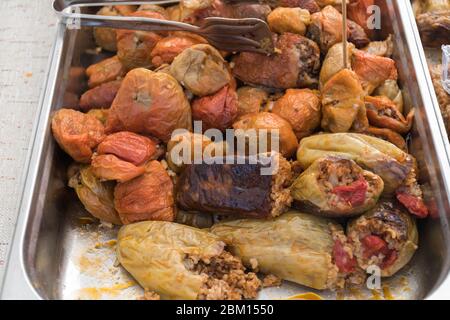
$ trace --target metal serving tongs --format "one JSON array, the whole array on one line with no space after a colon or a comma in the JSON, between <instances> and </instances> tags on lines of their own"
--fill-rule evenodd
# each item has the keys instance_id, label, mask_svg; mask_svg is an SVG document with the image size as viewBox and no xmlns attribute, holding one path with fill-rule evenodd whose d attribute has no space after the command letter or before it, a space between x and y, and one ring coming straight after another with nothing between
<instances>
[{"instance_id":1,"label":"metal serving tongs","mask_svg":"<svg viewBox=\"0 0 450 320\"><path fill-rule=\"evenodd\" d=\"M180 2L172 0L160 1L131 1L109 0L54 0L53 7L56 12L64 23L76 21L80 26L99 27L107 27L121 29L125 29L149 31L185 31L194 33L203 37L212 45L218 49L231 52L246 51L269 54L273 53L274 49L271 32L266 22L260 19L253 18L237 19L232 19L216 17L212 17L206 18L201 26L195 26L190 24L174 21L149 18L137 17L104 16L80 13L79 7L85 7L109 5L166 4L175 3Z\"/></svg>"},{"instance_id":2,"label":"metal serving tongs","mask_svg":"<svg viewBox=\"0 0 450 320\"><path fill-rule=\"evenodd\" d=\"M342 25L342 29L343 47L342 45L343 51L343 63L344 69L350 68L349 67L347 61L347 54L348 56L347 48L348 44L347 21L347 6L346 1L342 1L342 20L343 18Z\"/></svg>"}]
</instances>

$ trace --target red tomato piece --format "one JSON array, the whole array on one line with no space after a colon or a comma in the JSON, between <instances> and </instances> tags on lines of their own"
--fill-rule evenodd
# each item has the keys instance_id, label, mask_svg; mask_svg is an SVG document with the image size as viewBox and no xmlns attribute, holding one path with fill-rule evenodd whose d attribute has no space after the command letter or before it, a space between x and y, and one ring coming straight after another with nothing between
<instances>
[{"instance_id":1,"label":"red tomato piece","mask_svg":"<svg viewBox=\"0 0 450 320\"><path fill-rule=\"evenodd\" d=\"M345 201L349 203L354 207L364 204L366 193L368 188L368 184L366 180L362 178L347 186L338 186L333 188L332 192Z\"/></svg>"}]
</instances>

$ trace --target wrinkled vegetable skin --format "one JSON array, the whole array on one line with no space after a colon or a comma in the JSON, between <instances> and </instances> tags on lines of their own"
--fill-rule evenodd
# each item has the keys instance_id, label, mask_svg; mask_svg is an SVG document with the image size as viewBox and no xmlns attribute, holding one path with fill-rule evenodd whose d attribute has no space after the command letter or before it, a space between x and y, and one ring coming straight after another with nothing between
<instances>
[{"instance_id":1,"label":"wrinkled vegetable skin","mask_svg":"<svg viewBox=\"0 0 450 320\"><path fill-rule=\"evenodd\" d=\"M121 221L125 224L148 220L171 221L175 220L175 208L173 192L173 182L161 164L157 161L152 161L146 167L146 173L132 180L117 184L114 191L114 201L115 207L119 214Z\"/></svg>"},{"instance_id":2,"label":"wrinkled vegetable skin","mask_svg":"<svg viewBox=\"0 0 450 320\"><path fill-rule=\"evenodd\" d=\"M301 174L293 184L291 188L291 193L296 201L296 207L305 211L320 215L331 217L348 217L360 214L374 207L376 204L384 188L384 183L380 177L368 171L361 169L357 164L350 160L333 157L329 157L316 160L306 171ZM364 182L362 186L357 184L360 180L356 181L347 187L338 181L338 172L344 167L352 167L353 172L356 172ZM327 191L326 186L321 184L319 181L322 175L321 168L329 165L335 166L330 169L336 174L337 182L327 182L332 184L335 183L334 189ZM352 190L349 200L341 196L335 191L339 188L349 190L348 193ZM372 191L372 197L367 194L368 186ZM334 199L330 195L334 195ZM330 202L335 201L336 203Z\"/></svg>"},{"instance_id":3,"label":"wrinkled vegetable skin","mask_svg":"<svg viewBox=\"0 0 450 320\"><path fill-rule=\"evenodd\" d=\"M106 130L110 133L121 131L129 131L137 133L149 134L165 142L169 141L173 130L180 128L191 129L192 125L191 112L190 106L181 86L172 76L164 73L155 72L142 68L137 68L129 72L123 81L109 112L106 126Z\"/></svg>"},{"instance_id":4,"label":"wrinkled vegetable skin","mask_svg":"<svg viewBox=\"0 0 450 320\"><path fill-rule=\"evenodd\" d=\"M316 289L326 289L330 287L329 271L334 268L332 261L332 249L334 244L329 225L333 223L329 220L293 211L291 211L273 220L237 220L218 223L211 228L211 232L219 236L228 246L233 253L241 258L245 264L250 265L250 259L256 259L261 272L274 275L290 281Z\"/></svg>"},{"instance_id":5,"label":"wrinkled vegetable skin","mask_svg":"<svg viewBox=\"0 0 450 320\"><path fill-rule=\"evenodd\" d=\"M271 193L273 185L273 175L261 175L261 169L267 166L259 162L256 164L248 164L249 158L240 158L245 160L247 164L237 164L237 162L232 162L235 164L208 164L204 163L187 165L180 177L177 186L177 193L176 197L179 208L188 211L196 211L238 216L263 218L271 216L273 205L271 197Z\"/></svg>"},{"instance_id":6,"label":"wrinkled vegetable skin","mask_svg":"<svg viewBox=\"0 0 450 320\"><path fill-rule=\"evenodd\" d=\"M414 167L414 158L392 144L380 139L362 134L350 133L338 133L336 134L322 134L304 138L300 143L297 153L297 158L299 162L304 169L308 168L315 160L327 156L342 156L353 160L365 169L369 170L378 175L383 179L385 185L384 194L392 194L403 182Z\"/></svg>"},{"instance_id":7,"label":"wrinkled vegetable skin","mask_svg":"<svg viewBox=\"0 0 450 320\"><path fill-rule=\"evenodd\" d=\"M364 92L360 82L356 74L348 69L343 69L330 78L323 87L322 92L322 128L330 132L346 132L353 131L360 132L365 130L368 126L368 122L363 98Z\"/></svg>"},{"instance_id":8,"label":"wrinkled vegetable skin","mask_svg":"<svg viewBox=\"0 0 450 320\"><path fill-rule=\"evenodd\" d=\"M81 166L69 180L69 186L75 189L78 197L88 212L96 218L100 220L118 225L122 224L117 212L114 207L114 198L113 194L114 190L114 183L108 182L102 182L93 175L92 167L88 166Z\"/></svg>"},{"instance_id":9,"label":"wrinkled vegetable skin","mask_svg":"<svg viewBox=\"0 0 450 320\"><path fill-rule=\"evenodd\" d=\"M120 229L118 236L117 256L120 263L138 282L144 289L156 292L166 299L186 299L195 300L205 280L203 276L195 274L187 270L183 262L187 254L192 254L211 257L220 254L224 246L218 237L206 231L174 223L147 221L126 226Z\"/></svg>"},{"instance_id":10,"label":"wrinkled vegetable skin","mask_svg":"<svg viewBox=\"0 0 450 320\"><path fill-rule=\"evenodd\" d=\"M318 45L313 41L303 36L290 33L284 33L276 39L275 44L278 52L271 56L267 56L263 54L242 52L233 59L235 66L232 73L239 79L247 84L260 85L273 88L283 89L314 86L318 81L318 75L320 68L320 51Z\"/></svg>"},{"instance_id":11,"label":"wrinkled vegetable skin","mask_svg":"<svg viewBox=\"0 0 450 320\"><path fill-rule=\"evenodd\" d=\"M349 222L347 229L347 234L350 240L351 241L362 234L367 229L364 229L364 221L376 221L377 224L381 224L383 229L389 228L395 232L399 240L402 244L400 249L397 253L397 258L391 265L381 270L381 275L384 277L392 276L405 266L411 259L417 249L418 241L418 232L415 220L412 216L399 208L396 204L389 202L380 203L377 207L360 217ZM363 268L366 266L359 256L358 259L358 263Z\"/></svg>"},{"instance_id":12,"label":"wrinkled vegetable skin","mask_svg":"<svg viewBox=\"0 0 450 320\"><path fill-rule=\"evenodd\" d=\"M94 149L105 137L103 124L98 119L91 115L82 113L71 109L59 109L54 115L52 119L52 133L59 146L77 162L89 163Z\"/></svg>"},{"instance_id":13,"label":"wrinkled vegetable skin","mask_svg":"<svg viewBox=\"0 0 450 320\"><path fill-rule=\"evenodd\" d=\"M249 114L241 117L238 121L233 124L234 130L241 129L245 131L255 129L255 130L264 129L268 130L268 134L270 134L270 130L278 130L279 138L279 151L284 157L289 158L294 154L298 144L297 138L289 122L278 115L274 113L265 112L261 112L256 114ZM261 152L265 152L267 150L261 150Z\"/></svg>"}]
</instances>

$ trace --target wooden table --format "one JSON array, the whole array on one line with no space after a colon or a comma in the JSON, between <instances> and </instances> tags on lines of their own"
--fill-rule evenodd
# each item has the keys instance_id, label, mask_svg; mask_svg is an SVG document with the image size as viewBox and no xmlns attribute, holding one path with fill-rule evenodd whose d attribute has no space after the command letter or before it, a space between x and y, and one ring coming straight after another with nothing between
<instances>
[{"instance_id":1,"label":"wooden table","mask_svg":"<svg viewBox=\"0 0 450 320\"><path fill-rule=\"evenodd\" d=\"M55 35L57 19L51 8L52 0L0 0L0 7L0 169L0 285L6 262L8 249L12 236L16 219L23 186L23 171L29 148L30 137L35 120L39 99L47 70L49 55Z\"/></svg>"}]
</instances>

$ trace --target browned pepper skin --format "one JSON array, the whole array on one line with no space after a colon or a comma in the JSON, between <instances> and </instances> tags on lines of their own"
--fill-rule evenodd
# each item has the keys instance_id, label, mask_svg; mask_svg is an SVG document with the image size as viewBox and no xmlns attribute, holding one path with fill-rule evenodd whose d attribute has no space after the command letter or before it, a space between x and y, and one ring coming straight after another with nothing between
<instances>
[{"instance_id":1,"label":"browned pepper skin","mask_svg":"<svg viewBox=\"0 0 450 320\"><path fill-rule=\"evenodd\" d=\"M225 214L259 218L269 217L272 209L270 196L272 184L272 176L268 175L261 175L261 170L264 166L260 163L256 164L207 164L203 163L187 165L185 169L181 175L177 184L177 193L176 197L179 208L188 211L194 211Z\"/></svg>"},{"instance_id":2,"label":"browned pepper skin","mask_svg":"<svg viewBox=\"0 0 450 320\"><path fill-rule=\"evenodd\" d=\"M375 89L381 85L387 80L397 80L398 76L397 69L395 63L395 61L389 58L377 56L361 50L353 50L352 63L351 61L352 70L357 74L366 93L368 95L372 94Z\"/></svg>"},{"instance_id":3,"label":"browned pepper skin","mask_svg":"<svg viewBox=\"0 0 450 320\"><path fill-rule=\"evenodd\" d=\"M243 18L257 18L262 20L266 20L268 15L271 11L270 6L264 4L256 3L237 3L232 6L232 11L233 13L232 18L238 19Z\"/></svg>"},{"instance_id":4,"label":"browned pepper skin","mask_svg":"<svg viewBox=\"0 0 450 320\"><path fill-rule=\"evenodd\" d=\"M276 101L273 107L272 112L283 118L290 123L299 141L300 139L313 133L316 128L320 126L321 118L321 104L318 96L310 89L288 89L283 97Z\"/></svg>"},{"instance_id":5,"label":"browned pepper skin","mask_svg":"<svg viewBox=\"0 0 450 320\"><path fill-rule=\"evenodd\" d=\"M279 151L284 157L289 158L294 154L298 146L298 140L289 122L278 115L274 113L264 112L253 114L248 114L243 116L232 125L235 130L240 129L244 131L249 130L257 130L263 129L268 130L268 134L270 134L270 130L278 130L279 136ZM261 152L266 152L266 150L262 150Z\"/></svg>"},{"instance_id":6,"label":"browned pepper skin","mask_svg":"<svg viewBox=\"0 0 450 320\"><path fill-rule=\"evenodd\" d=\"M165 73L155 72L142 68L138 68L130 71L124 79L123 82L109 111L106 128L108 133L123 131L129 131L137 133L148 134L166 142L170 140L171 135L174 130L179 128L190 129L192 125L191 118L191 111L189 103L179 83L171 76Z\"/></svg>"},{"instance_id":7,"label":"browned pepper skin","mask_svg":"<svg viewBox=\"0 0 450 320\"><path fill-rule=\"evenodd\" d=\"M175 209L173 193L173 182L162 165L157 161L152 161L146 167L146 173L134 179L127 182L117 184L114 191L114 201L115 207L123 224L127 224L147 220L172 221L175 219Z\"/></svg>"},{"instance_id":8,"label":"browned pepper skin","mask_svg":"<svg viewBox=\"0 0 450 320\"><path fill-rule=\"evenodd\" d=\"M201 97L214 94L232 81L227 62L223 58L220 52L208 44L197 44L186 49L174 59L169 69L172 76L187 89L197 96Z\"/></svg>"},{"instance_id":9,"label":"browned pepper skin","mask_svg":"<svg viewBox=\"0 0 450 320\"><path fill-rule=\"evenodd\" d=\"M81 97L79 102L79 106L81 110L86 112L92 109L109 109L121 85L122 80L116 80L114 81L108 82L100 85L85 92Z\"/></svg>"},{"instance_id":10,"label":"browned pepper skin","mask_svg":"<svg viewBox=\"0 0 450 320\"><path fill-rule=\"evenodd\" d=\"M123 131L109 135L99 145L96 152L101 155L104 154L112 154L137 166L141 165L150 160L158 157L159 153L156 142L149 138L130 132Z\"/></svg>"},{"instance_id":11,"label":"browned pepper skin","mask_svg":"<svg viewBox=\"0 0 450 320\"><path fill-rule=\"evenodd\" d=\"M353 21L348 19L349 36L349 41L354 44L357 48L362 48L366 46L370 43L370 39L369 38L362 27L358 24Z\"/></svg>"},{"instance_id":12,"label":"browned pepper skin","mask_svg":"<svg viewBox=\"0 0 450 320\"><path fill-rule=\"evenodd\" d=\"M128 30L117 30L117 56L127 70L143 67L144 68L148 68L152 67L152 60L151 53L157 42L162 39L162 35L155 32ZM148 11L138 11L127 16L136 17L151 18L156 19L165 20L164 16L160 13Z\"/></svg>"},{"instance_id":13,"label":"browned pepper skin","mask_svg":"<svg viewBox=\"0 0 450 320\"><path fill-rule=\"evenodd\" d=\"M368 27L368 20L370 16L368 12L369 7L375 4L375 0L351 0L348 6L348 17L356 23L363 28L367 35L371 38L375 35L375 30Z\"/></svg>"},{"instance_id":14,"label":"browned pepper skin","mask_svg":"<svg viewBox=\"0 0 450 320\"><path fill-rule=\"evenodd\" d=\"M311 16L311 23L308 30L309 37L318 43L323 54L325 54L334 45L341 42L343 37L342 22L342 14L332 6L328 5L319 12L315 13ZM356 47L360 48L365 46L370 43L370 39L367 36L363 28L356 23L348 19L348 26L347 33L349 42L354 43Z\"/></svg>"},{"instance_id":15,"label":"browned pepper skin","mask_svg":"<svg viewBox=\"0 0 450 320\"><path fill-rule=\"evenodd\" d=\"M390 142L395 145L402 150L406 152L407 148L405 140L400 134L390 129L385 128L381 128L370 126L367 130L368 134L382 139Z\"/></svg>"},{"instance_id":16,"label":"browned pepper skin","mask_svg":"<svg viewBox=\"0 0 450 320\"><path fill-rule=\"evenodd\" d=\"M271 9L269 5L247 1L237 2L230 4L228 4L220 0L213 0L210 6L205 8L189 9L187 14L182 16L182 21L193 24L200 24L206 17L219 17L239 19L242 18L256 18L265 20Z\"/></svg>"},{"instance_id":17,"label":"browned pepper skin","mask_svg":"<svg viewBox=\"0 0 450 320\"><path fill-rule=\"evenodd\" d=\"M236 118L238 110L237 103L237 95L235 90L228 84L216 93L212 95L195 99L192 103L192 112L193 120L197 120L202 121L203 130L214 128L224 131L223 130L230 128Z\"/></svg>"},{"instance_id":18,"label":"browned pepper skin","mask_svg":"<svg viewBox=\"0 0 450 320\"><path fill-rule=\"evenodd\" d=\"M88 83L88 87L92 88L105 83L116 80L126 74L126 70L116 55L115 57L108 58L90 66L86 70L86 74L89 78Z\"/></svg>"},{"instance_id":19,"label":"browned pepper skin","mask_svg":"<svg viewBox=\"0 0 450 320\"><path fill-rule=\"evenodd\" d=\"M97 45L108 51L114 52L117 51L116 29L110 28L94 28L93 32L95 40ZM115 6L105 6L100 9L97 13L97 15L108 16L123 16L129 14L137 10L137 6L127 5L117 5Z\"/></svg>"},{"instance_id":20,"label":"browned pepper skin","mask_svg":"<svg viewBox=\"0 0 450 320\"><path fill-rule=\"evenodd\" d=\"M330 78L322 88L322 128L331 132L364 132L369 125L364 104L364 92L357 75L352 71L347 69L343 69Z\"/></svg>"},{"instance_id":21,"label":"browned pepper skin","mask_svg":"<svg viewBox=\"0 0 450 320\"><path fill-rule=\"evenodd\" d=\"M269 97L269 93L264 89L247 86L243 86L237 90L238 100L238 113L237 118L249 114L255 114L261 111L262 108L267 101Z\"/></svg>"},{"instance_id":22,"label":"browned pepper skin","mask_svg":"<svg viewBox=\"0 0 450 320\"><path fill-rule=\"evenodd\" d=\"M390 129L396 132L401 134L405 134L409 132L412 126L414 116L414 112L413 110L408 114L406 118L403 115L397 108L394 102L392 102L389 98L382 96L375 97L367 96L365 99L366 108L367 112L367 116L371 124L378 127Z\"/></svg>"},{"instance_id":23,"label":"browned pepper skin","mask_svg":"<svg viewBox=\"0 0 450 320\"><path fill-rule=\"evenodd\" d=\"M320 11L320 7L319 6L315 0L280 0L276 2L278 2L278 6L285 7L300 7L300 8L308 10L310 13L314 13Z\"/></svg>"},{"instance_id":24,"label":"browned pepper skin","mask_svg":"<svg viewBox=\"0 0 450 320\"><path fill-rule=\"evenodd\" d=\"M52 118L52 131L55 139L63 150L71 156L76 162L89 163L94 149L105 137L103 124L98 119L91 115L82 113L81 112L69 109L59 109Z\"/></svg>"},{"instance_id":25,"label":"browned pepper skin","mask_svg":"<svg viewBox=\"0 0 450 320\"><path fill-rule=\"evenodd\" d=\"M170 64L178 54L180 54L183 50L192 46L196 44L207 43L207 41L201 37L196 35L185 32L178 32L164 38L157 42L151 53L152 63L156 68L164 64Z\"/></svg>"},{"instance_id":26,"label":"browned pepper skin","mask_svg":"<svg viewBox=\"0 0 450 320\"><path fill-rule=\"evenodd\" d=\"M139 167L129 162L120 159L114 155L110 154L105 155L99 155L93 156L91 164L93 174L98 178L102 180L116 180L120 182L125 182L133 179L145 173L145 169L143 166Z\"/></svg>"},{"instance_id":27,"label":"browned pepper skin","mask_svg":"<svg viewBox=\"0 0 450 320\"><path fill-rule=\"evenodd\" d=\"M273 88L284 89L302 87L308 87L317 85L320 66L320 52L319 48L315 42L303 36L290 33L284 33L278 37L274 35L277 52L271 56L256 53L242 52L233 59L234 64L233 73L236 77L246 83L256 85L260 85Z\"/></svg>"}]
</instances>

